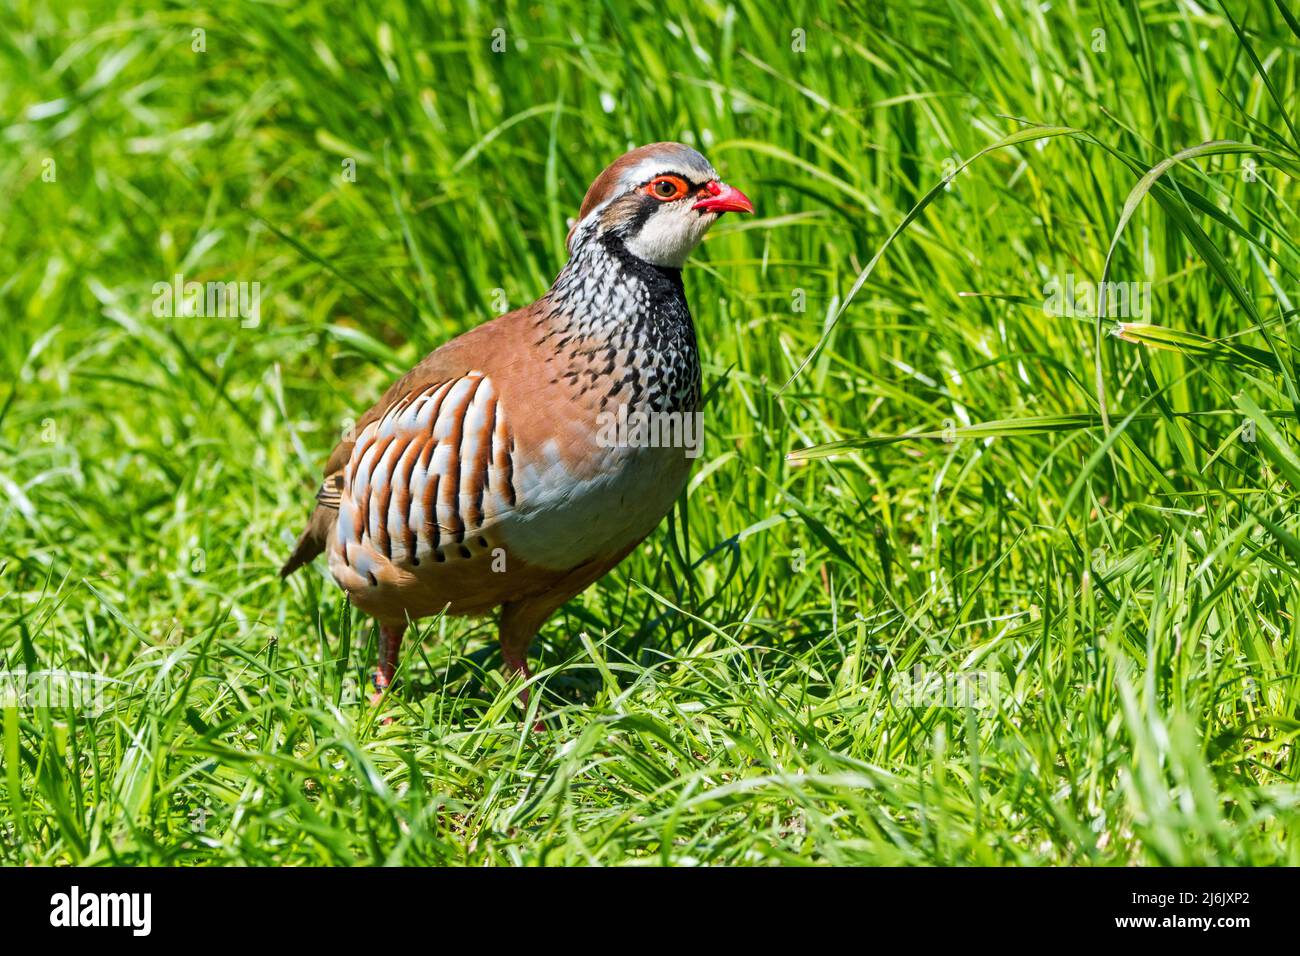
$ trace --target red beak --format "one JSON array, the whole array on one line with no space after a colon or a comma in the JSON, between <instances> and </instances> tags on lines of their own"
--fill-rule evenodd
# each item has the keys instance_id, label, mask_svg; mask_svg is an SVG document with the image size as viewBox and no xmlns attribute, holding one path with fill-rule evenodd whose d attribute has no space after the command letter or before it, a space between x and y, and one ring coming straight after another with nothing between
<instances>
[{"instance_id":1,"label":"red beak","mask_svg":"<svg viewBox=\"0 0 1300 956\"><path fill-rule=\"evenodd\" d=\"M694 204L693 209L718 213L729 211L746 212L753 212L754 208L750 200L740 190L721 182L713 181L706 184L705 189L711 194Z\"/></svg>"}]
</instances>

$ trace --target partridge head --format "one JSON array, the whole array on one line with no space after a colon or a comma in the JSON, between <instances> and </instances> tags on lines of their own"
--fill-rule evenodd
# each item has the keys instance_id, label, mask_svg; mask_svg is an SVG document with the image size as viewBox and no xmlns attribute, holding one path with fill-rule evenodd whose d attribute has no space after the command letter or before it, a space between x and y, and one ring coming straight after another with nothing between
<instances>
[{"instance_id":1,"label":"partridge head","mask_svg":"<svg viewBox=\"0 0 1300 956\"><path fill-rule=\"evenodd\" d=\"M742 192L721 182L714 168L695 150L677 143L655 143L626 153L602 172L588 190L568 240L570 253L592 241L621 245L632 255L652 265L679 269L713 223L726 211L753 212L752 204Z\"/></svg>"},{"instance_id":2,"label":"partridge head","mask_svg":"<svg viewBox=\"0 0 1300 956\"><path fill-rule=\"evenodd\" d=\"M281 574L285 576L325 551L332 576L354 604L377 619L380 632L376 698L393 680L403 635L410 621L440 613L478 615L500 608L499 638L505 667L528 678L527 651L532 638L551 613L613 568L654 529L684 487L693 457L687 443L700 426L700 370L696 336L679 273L688 256L723 213L754 210L746 195L724 183L703 155L680 143L657 143L631 150L606 168L589 187L566 241L570 257L549 290L536 302L483 324L437 348L388 390L330 455L310 520ZM646 422L647 431L609 429L610 420Z\"/></svg>"}]
</instances>

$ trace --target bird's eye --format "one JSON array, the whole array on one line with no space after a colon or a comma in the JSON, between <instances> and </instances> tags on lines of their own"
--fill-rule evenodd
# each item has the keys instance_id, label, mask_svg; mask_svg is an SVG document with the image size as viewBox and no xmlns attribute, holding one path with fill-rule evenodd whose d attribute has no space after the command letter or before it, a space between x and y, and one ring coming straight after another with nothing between
<instances>
[{"instance_id":1,"label":"bird's eye","mask_svg":"<svg viewBox=\"0 0 1300 956\"><path fill-rule=\"evenodd\" d=\"M648 193L658 199L665 201L679 199L687 193L687 186L684 180L675 176L660 176L650 181L645 188Z\"/></svg>"}]
</instances>

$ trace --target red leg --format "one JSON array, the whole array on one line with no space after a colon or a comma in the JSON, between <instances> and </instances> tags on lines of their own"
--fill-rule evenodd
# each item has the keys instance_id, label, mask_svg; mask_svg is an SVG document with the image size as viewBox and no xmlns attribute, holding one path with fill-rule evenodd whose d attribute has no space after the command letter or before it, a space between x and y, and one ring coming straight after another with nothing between
<instances>
[{"instance_id":1,"label":"red leg","mask_svg":"<svg viewBox=\"0 0 1300 956\"><path fill-rule=\"evenodd\" d=\"M506 603L502 607L499 629L499 640L506 672L521 674L526 682L531 676L527 666L527 652L532 639L549 616L568 600L589 586L625 557L640 542L633 542L611 559L588 562L576 568L558 582L544 595ZM521 688L520 699L527 706L529 699L528 688ZM540 719L533 727L534 732L544 728Z\"/></svg>"},{"instance_id":2,"label":"red leg","mask_svg":"<svg viewBox=\"0 0 1300 956\"><path fill-rule=\"evenodd\" d=\"M503 650L504 668L507 674L519 674L525 683L531 679L531 673L527 665L526 654L517 656ZM519 692L519 698L526 712L530 698L530 689L525 685ZM545 728L543 720L539 718L532 726L532 732L541 733Z\"/></svg>"},{"instance_id":3,"label":"red leg","mask_svg":"<svg viewBox=\"0 0 1300 956\"><path fill-rule=\"evenodd\" d=\"M527 664L527 651L532 639L542 623L559 604L548 602L507 604L503 607L499 639L503 657L504 670L509 674L520 674L526 683L532 676ZM518 695L526 710L530 697L529 687L523 687ZM544 728L540 720L532 728L536 733Z\"/></svg>"},{"instance_id":4,"label":"red leg","mask_svg":"<svg viewBox=\"0 0 1300 956\"><path fill-rule=\"evenodd\" d=\"M378 664L373 680L375 690L371 697L371 704L378 704L391 684L396 670L400 647L406 627L406 622L398 624L380 623L380 630Z\"/></svg>"},{"instance_id":5,"label":"red leg","mask_svg":"<svg viewBox=\"0 0 1300 956\"><path fill-rule=\"evenodd\" d=\"M516 655L503 649L504 668L507 674L519 674L525 682L531 679L531 673L527 665L526 654ZM529 688L526 686L521 689L519 696L526 708L529 701Z\"/></svg>"}]
</instances>

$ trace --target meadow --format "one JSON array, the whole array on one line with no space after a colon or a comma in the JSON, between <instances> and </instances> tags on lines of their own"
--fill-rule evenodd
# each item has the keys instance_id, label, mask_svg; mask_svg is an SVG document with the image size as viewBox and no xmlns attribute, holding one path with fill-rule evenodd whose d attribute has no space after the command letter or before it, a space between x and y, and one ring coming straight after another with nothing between
<instances>
[{"instance_id":1,"label":"meadow","mask_svg":"<svg viewBox=\"0 0 1300 956\"><path fill-rule=\"evenodd\" d=\"M1295 599L1300 568L1297 329L1300 24L1288 0L974 0L649 3L260 0L8 0L0 13L0 663L0 862L10 865L741 864L1300 864L1300 650ZM706 439L687 491L667 521L622 564L546 624L532 650L545 729L529 733L486 620L427 619L405 646L398 687L377 710L364 700L377 635L316 562L285 583L276 574L306 516L325 455L393 378L446 339L543 293L565 260L564 234L591 178L628 147L661 139L692 143L756 203L755 217L724 217L684 272L704 357ZM159 288L184 281L258 283L255 315L190 315ZM41 672L74 673L96 700L35 702L12 686Z\"/></svg>"}]
</instances>

